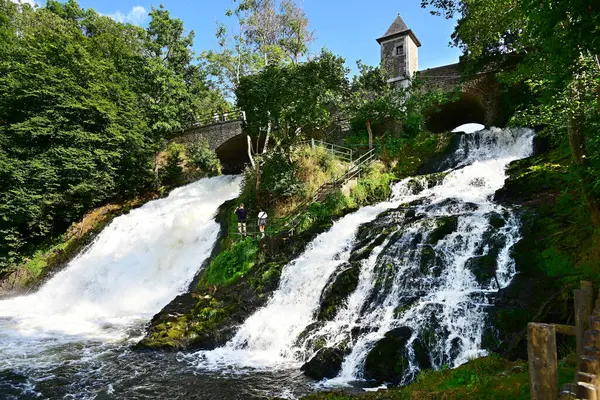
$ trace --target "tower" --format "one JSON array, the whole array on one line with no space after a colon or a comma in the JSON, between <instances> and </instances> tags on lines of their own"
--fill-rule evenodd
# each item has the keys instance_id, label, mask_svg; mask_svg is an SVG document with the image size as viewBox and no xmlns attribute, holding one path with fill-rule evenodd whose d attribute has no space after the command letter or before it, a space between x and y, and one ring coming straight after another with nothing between
<instances>
[{"instance_id":1,"label":"tower","mask_svg":"<svg viewBox=\"0 0 600 400\"><path fill-rule=\"evenodd\" d=\"M378 38L377 41L380 45L381 49L381 58L382 64L387 70L390 76L390 82L398 82L403 86L408 86L409 80L418 69L418 48L421 47L421 43L411 29L410 30L399 14L392 24L382 37Z\"/></svg>"}]
</instances>

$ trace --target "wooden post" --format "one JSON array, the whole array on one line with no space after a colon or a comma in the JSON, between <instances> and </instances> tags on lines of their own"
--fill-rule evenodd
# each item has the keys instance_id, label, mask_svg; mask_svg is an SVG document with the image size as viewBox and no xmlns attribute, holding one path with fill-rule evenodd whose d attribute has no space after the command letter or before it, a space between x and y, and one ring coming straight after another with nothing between
<instances>
[{"instance_id":1,"label":"wooden post","mask_svg":"<svg viewBox=\"0 0 600 400\"><path fill-rule=\"evenodd\" d=\"M589 311L589 314L591 314L594 308L593 286L591 282L582 280L581 282L580 280L581 289L585 291L586 293L586 306Z\"/></svg>"},{"instance_id":2,"label":"wooden post","mask_svg":"<svg viewBox=\"0 0 600 400\"><path fill-rule=\"evenodd\" d=\"M597 357L586 356L582 356L579 363L580 365L580 371L576 374L577 392L577 398L589 400L600 400L598 396L598 389L600 386L600 362Z\"/></svg>"},{"instance_id":3,"label":"wooden post","mask_svg":"<svg viewBox=\"0 0 600 400\"><path fill-rule=\"evenodd\" d=\"M530 396L531 400L549 400L558 398L558 377L557 366L556 335L554 326L550 324L528 323L528 356L530 387Z\"/></svg>"},{"instance_id":4,"label":"wooden post","mask_svg":"<svg viewBox=\"0 0 600 400\"><path fill-rule=\"evenodd\" d=\"M591 300L590 296L591 292L589 288L584 289L578 289L574 290L575 323L576 335L576 343L577 359L580 360L584 353L584 334L589 325L589 318L592 310L591 307Z\"/></svg>"}]
</instances>

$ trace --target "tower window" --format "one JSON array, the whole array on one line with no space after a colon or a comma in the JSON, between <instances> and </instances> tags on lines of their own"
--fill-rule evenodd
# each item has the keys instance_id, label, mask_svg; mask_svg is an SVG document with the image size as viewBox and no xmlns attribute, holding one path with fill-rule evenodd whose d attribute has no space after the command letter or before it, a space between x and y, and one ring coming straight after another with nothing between
<instances>
[{"instance_id":1,"label":"tower window","mask_svg":"<svg viewBox=\"0 0 600 400\"><path fill-rule=\"evenodd\" d=\"M396 55L399 56L404 55L404 46L402 45L398 45L396 48Z\"/></svg>"}]
</instances>

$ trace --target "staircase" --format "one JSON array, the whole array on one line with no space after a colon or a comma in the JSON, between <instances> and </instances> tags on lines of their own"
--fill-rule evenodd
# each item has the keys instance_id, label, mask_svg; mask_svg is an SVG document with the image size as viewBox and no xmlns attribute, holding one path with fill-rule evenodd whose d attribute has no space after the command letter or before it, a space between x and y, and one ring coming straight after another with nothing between
<instances>
[{"instance_id":1,"label":"staircase","mask_svg":"<svg viewBox=\"0 0 600 400\"><path fill-rule=\"evenodd\" d=\"M339 188L343 187L347 183L359 175L363 169L375 161L377 156L374 147L354 161L352 161L350 166L346 172L340 177L334 179L320 186L314 193L312 197L306 200L296 207L296 208L292 213L292 217L284 225L282 230L292 234L300 221L300 216L305 213L312 203L324 201L329 195Z\"/></svg>"},{"instance_id":2,"label":"staircase","mask_svg":"<svg viewBox=\"0 0 600 400\"><path fill-rule=\"evenodd\" d=\"M313 148L318 146L323 148L332 154L344 161L349 162L350 165L343 175L321 185L309 198L298 204L287 219L271 219L267 227L267 234L272 235L276 235L284 233L292 236L301 219L301 217L313 203L323 201L332 193L337 189L342 187L361 173L363 169L375 161L377 157L377 153L375 148L371 149L353 161L353 157L356 153L352 149L320 141L313 140L300 143L300 145L309 145ZM235 226L230 226L229 233L235 235L239 235ZM248 234L253 235L257 233L254 229L250 228Z\"/></svg>"}]
</instances>

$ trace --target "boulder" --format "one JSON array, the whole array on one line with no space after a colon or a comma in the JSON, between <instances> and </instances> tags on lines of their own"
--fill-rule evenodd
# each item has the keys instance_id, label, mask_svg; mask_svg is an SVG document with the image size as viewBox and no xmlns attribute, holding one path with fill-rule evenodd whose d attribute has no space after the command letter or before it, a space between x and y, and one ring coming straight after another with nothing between
<instances>
[{"instance_id":1,"label":"boulder","mask_svg":"<svg viewBox=\"0 0 600 400\"><path fill-rule=\"evenodd\" d=\"M458 216L448 216L446 217L442 217L437 221L438 223L437 227L429 234L429 243L434 245L446 236L456 231L458 227Z\"/></svg>"},{"instance_id":2,"label":"boulder","mask_svg":"<svg viewBox=\"0 0 600 400\"><path fill-rule=\"evenodd\" d=\"M366 358L364 370L364 378L380 382L398 383L408 367L409 363L406 345L412 334L412 330L407 327L401 327L388 332L383 339L379 340L369 353Z\"/></svg>"},{"instance_id":3,"label":"boulder","mask_svg":"<svg viewBox=\"0 0 600 400\"><path fill-rule=\"evenodd\" d=\"M496 275L497 265L497 253L491 252L486 255L473 257L468 259L464 267L468 269L475 275L476 280L481 284L487 284L490 280L495 279Z\"/></svg>"},{"instance_id":4,"label":"boulder","mask_svg":"<svg viewBox=\"0 0 600 400\"><path fill-rule=\"evenodd\" d=\"M354 262L349 264L346 269L342 270L324 290L321 296L320 306L317 318L319 321L332 320L350 295L356 288L358 284L360 269L359 270L360 263Z\"/></svg>"},{"instance_id":5,"label":"boulder","mask_svg":"<svg viewBox=\"0 0 600 400\"><path fill-rule=\"evenodd\" d=\"M301 371L303 371L306 376L317 380L321 380L325 378L330 379L338 375L340 371L344 356L344 352L340 349L328 347L324 347L318 351L312 358L301 367Z\"/></svg>"}]
</instances>

